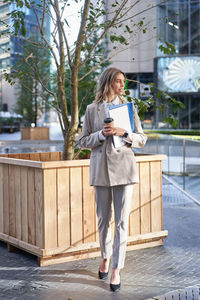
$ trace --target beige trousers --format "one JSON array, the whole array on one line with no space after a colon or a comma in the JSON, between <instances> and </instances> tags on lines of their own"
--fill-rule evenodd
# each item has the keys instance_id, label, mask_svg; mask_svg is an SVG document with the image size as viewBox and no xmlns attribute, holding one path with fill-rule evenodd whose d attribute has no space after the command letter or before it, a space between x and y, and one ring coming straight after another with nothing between
<instances>
[{"instance_id":1,"label":"beige trousers","mask_svg":"<svg viewBox=\"0 0 200 300\"><path fill-rule=\"evenodd\" d=\"M99 238L102 258L110 258L113 253L112 262L112 268L122 269L124 266L127 239L128 231L130 208L131 200L132 199L133 185L132 184L128 185L122 185L110 187L95 186L96 210L98 218L98 222ZM115 229L114 237L113 248L112 250L111 224L111 219L112 215L111 206L113 200L114 211Z\"/></svg>"}]
</instances>

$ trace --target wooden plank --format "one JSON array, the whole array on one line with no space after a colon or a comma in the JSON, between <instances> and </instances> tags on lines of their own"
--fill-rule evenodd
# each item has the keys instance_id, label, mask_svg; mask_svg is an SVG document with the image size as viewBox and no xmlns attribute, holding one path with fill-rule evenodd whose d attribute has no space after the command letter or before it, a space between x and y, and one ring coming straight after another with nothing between
<instances>
[{"instance_id":1,"label":"wooden plank","mask_svg":"<svg viewBox=\"0 0 200 300\"><path fill-rule=\"evenodd\" d=\"M21 159L16 159L4 157L0 157L0 163L4 163L6 164L11 163L17 165L24 165L29 167L48 168L66 167L77 166L77 167L84 166L89 166L90 162L90 160L88 159L69 161L62 161L62 157L59 161L54 162L50 161L47 162L46 160L48 156L45 156L45 154L42 153L42 157L44 155L44 157L45 161L43 162L29 161L28 162ZM164 155L145 155L147 156L142 156L136 157L136 161L139 162L158 161L165 159L166 156Z\"/></svg>"},{"instance_id":2,"label":"wooden plank","mask_svg":"<svg viewBox=\"0 0 200 300\"><path fill-rule=\"evenodd\" d=\"M4 207L3 202L3 164L0 164L0 232L2 232L3 234L4 228L4 222L3 207Z\"/></svg>"},{"instance_id":3,"label":"wooden plank","mask_svg":"<svg viewBox=\"0 0 200 300\"><path fill-rule=\"evenodd\" d=\"M84 251L90 251L94 249L99 248L99 242L87 242L89 243L85 243L77 245L76 247L72 246L68 247L68 248L64 246L58 248L52 249L43 249L43 256L58 255L56 254L71 253L76 252L76 253ZM163 231L151 233L141 234L133 236L129 236L127 240L127 242L133 244L133 243L137 244L138 243L139 244L150 241L154 240L158 240L161 238L166 238L168 235L168 231L166 230Z\"/></svg>"},{"instance_id":4,"label":"wooden plank","mask_svg":"<svg viewBox=\"0 0 200 300\"><path fill-rule=\"evenodd\" d=\"M21 194L20 177L20 167L18 166L14 166L14 187L15 195L16 213L16 239L17 237L20 241L21 240L22 234L22 222L21 215L22 217L21 200Z\"/></svg>"},{"instance_id":5,"label":"wooden plank","mask_svg":"<svg viewBox=\"0 0 200 300\"><path fill-rule=\"evenodd\" d=\"M167 158L167 156L162 154L155 154L157 155L151 154L146 154L138 155L136 154L135 156L136 162L141 162L156 161L166 160Z\"/></svg>"},{"instance_id":6,"label":"wooden plank","mask_svg":"<svg viewBox=\"0 0 200 300\"><path fill-rule=\"evenodd\" d=\"M4 226L4 231L3 231L5 234L9 234L9 215L9 166L5 164L4 166L3 164L3 204Z\"/></svg>"},{"instance_id":7,"label":"wooden plank","mask_svg":"<svg viewBox=\"0 0 200 300\"><path fill-rule=\"evenodd\" d=\"M84 243L89 242L95 242L96 238L96 216L94 204L95 204L94 195L94 188L90 186L89 182L90 180L90 174L89 167L85 166L87 167L83 167L83 239Z\"/></svg>"},{"instance_id":8,"label":"wooden plank","mask_svg":"<svg viewBox=\"0 0 200 300\"><path fill-rule=\"evenodd\" d=\"M50 152L50 161L59 161L60 159L60 152Z\"/></svg>"},{"instance_id":9,"label":"wooden plank","mask_svg":"<svg viewBox=\"0 0 200 300\"><path fill-rule=\"evenodd\" d=\"M17 239L6 234L0 233L0 240L2 240L9 243L10 244L16 247L24 250L28 252L38 256L42 256L43 254L43 249L40 249L40 248L30 244L23 241L21 241Z\"/></svg>"},{"instance_id":10,"label":"wooden plank","mask_svg":"<svg viewBox=\"0 0 200 300\"><path fill-rule=\"evenodd\" d=\"M157 246L161 246L163 245L163 241L162 239L158 239L160 240L146 242L137 244L129 245L128 244L126 250L129 251L144 249L148 248L152 248Z\"/></svg>"},{"instance_id":11,"label":"wooden plank","mask_svg":"<svg viewBox=\"0 0 200 300\"><path fill-rule=\"evenodd\" d=\"M60 159L58 160L63 161L63 156L62 158L63 153L61 152L59 152L59 157Z\"/></svg>"},{"instance_id":12,"label":"wooden plank","mask_svg":"<svg viewBox=\"0 0 200 300\"><path fill-rule=\"evenodd\" d=\"M38 168L42 168L43 163L41 162L19 159L10 158L4 157L0 157L0 163L6 164L10 164L15 165L31 167Z\"/></svg>"},{"instance_id":13,"label":"wooden plank","mask_svg":"<svg viewBox=\"0 0 200 300\"><path fill-rule=\"evenodd\" d=\"M134 184L133 189L133 195L131 204L131 208L129 220L129 235L135 235L140 234L140 228L141 230L140 221L140 199L139 188L139 184Z\"/></svg>"},{"instance_id":14,"label":"wooden plank","mask_svg":"<svg viewBox=\"0 0 200 300\"><path fill-rule=\"evenodd\" d=\"M70 226L70 214L69 193L69 168L63 168L57 170L57 198L58 204L57 202L58 208L58 247L63 246L69 246L70 244L70 231L71 233Z\"/></svg>"},{"instance_id":15,"label":"wooden plank","mask_svg":"<svg viewBox=\"0 0 200 300\"><path fill-rule=\"evenodd\" d=\"M21 128L21 138L22 140L26 140L30 139L30 132L29 128L24 127L26 128Z\"/></svg>"},{"instance_id":16,"label":"wooden plank","mask_svg":"<svg viewBox=\"0 0 200 300\"><path fill-rule=\"evenodd\" d=\"M24 140L49 140L49 128L47 127L37 127L33 128L31 127L21 128L21 139Z\"/></svg>"},{"instance_id":17,"label":"wooden plank","mask_svg":"<svg viewBox=\"0 0 200 300\"><path fill-rule=\"evenodd\" d=\"M50 248L56 248L57 246L57 203L56 182L56 170L54 169L52 170L44 170L44 201L44 247L45 249Z\"/></svg>"},{"instance_id":18,"label":"wooden plank","mask_svg":"<svg viewBox=\"0 0 200 300\"><path fill-rule=\"evenodd\" d=\"M75 168L70 168L70 197L71 201L70 205L71 211L71 245L77 245L77 244L82 242L83 241L82 224L82 178L81 169L82 168L79 167Z\"/></svg>"},{"instance_id":19,"label":"wooden plank","mask_svg":"<svg viewBox=\"0 0 200 300\"><path fill-rule=\"evenodd\" d=\"M9 234L14 237L16 237L16 215L15 213L16 209L15 192L15 166L11 165L9 165L9 179L8 183L9 201Z\"/></svg>"},{"instance_id":20,"label":"wooden plank","mask_svg":"<svg viewBox=\"0 0 200 300\"><path fill-rule=\"evenodd\" d=\"M102 254L101 253L98 248L96 251L83 253L79 254L80 253L71 255L67 254L58 255L54 257L40 258L38 259L38 263L40 267L47 266L60 263L75 261L80 260L93 258L98 257Z\"/></svg>"},{"instance_id":21,"label":"wooden plank","mask_svg":"<svg viewBox=\"0 0 200 300\"><path fill-rule=\"evenodd\" d=\"M33 245L35 245L36 241L36 228L35 209L35 169L33 168L28 168L28 190L28 199L27 197L28 203L28 242Z\"/></svg>"},{"instance_id":22,"label":"wooden plank","mask_svg":"<svg viewBox=\"0 0 200 300\"><path fill-rule=\"evenodd\" d=\"M157 240L161 238L166 238L168 235L168 231L166 230L163 231L153 232L146 233L128 237L127 242L128 243L138 243L150 241L155 240Z\"/></svg>"},{"instance_id":23,"label":"wooden plank","mask_svg":"<svg viewBox=\"0 0 200 300\"><path fill-rule=\"evenodd\" d=\"M44 208L43 197L44 193L43 188L43 170L37 169L35 169L35 204L36 224L36 246L41 247L39 248L44 248Z\"/></svg>"},{"instance_id":24,"label":"wooden plank","mask_svg":"<svg viewBox=\"0 0 200 300\"><path fill-rule=\"evenodd\" d=\"M14 154L8 154L9 159L10 158L14 158L19 159L19 154L18 154L12 153Z\"/></svg>"},{"instance_id":25,"label":"wooden plank","mask_svg":"<svg viewBox=\"0 0 200 300\"><path fill-rule=\"evenodd\" d=\"M98 257L102 254L101 253L99 250L99 248L96 249L95 248L92 252L78 253L70 254L72 255L66 254L58 255L50 257L41 258L40 257L38 262L40 267L45 266L53 265L54 264L63 263L80 260L93 258ZM163 245L163 243L162 239L159 240L147 243L136 244L128 246L127 247L127 251L130 251L142 249L154 247Z\"/></svg>"},{"instance_id":26,"label":"wooden plank","mask_svg":"<svg viewBox=\"0 0 200 300\"><path fill-rule=\"evenodd\" d=\"M55 161L42 162L42 168L46 169L51 168L51 169L54 168L71 167L77 167L88 166L90 165L90 161L89 159L77 160L62 160L62 157L60 161ZM1 163L1 158L0 161Z\"/></svg>"},{"instance_id":27,"label":"wooden plank","mask_svg":"<svg viewBox=\"0 0 200 300\"><path fill-rule=\"evenodd\" d=\"M151 162L150 165L151 186L151 225L152 231L157 231L162 230L162 184L161 179L162 181L161 172L161 162Z\"/></svg>"},{"instance_id":28,"label":"wooden plank","mask_svg":"<svg viewBox=\"0 0 200 300\"><path fill-rule=\"evenodd\" d=\"M41 152L40 155L40 161L47 162L50 160L50 153L48 152Z\"/></svg>"},{"instance_id":29,"label":"wooden plank","mask_svg":"<svg viewBox=\"0 0 200 300\"><path fill-rule=\"evenodd\" d=\"M28 168L26 167L21 167L20 176L21 198L22 220L21 222L22 226L22 241L27 242L28 242Z\"/></svg>"},{"instance_id":30,"label":"wooden plank","mask_svg":"<svg viewBox=\"0 0 200 300\"><path fill-rule=\"evenodd\" d=\"M140 193L141 213L141 233L147 233L151 231L151 217L150 192L150 177L149 162L141 162L140 165Z\"/></svg>"},{"instance_id":31,"label":"wooden plank","mask_svg":"<svg viewBox=\"0 0 200 300\"><path fill-rule=\"evenodd\" d=\"M30 153L21 153L19 158L22 159L26 160L30 160Z\"/></svg>"},{"instance_id":32,"label":"wooden plank","mask_svg":"<svg viewBox=\"0 0 200 300\"><path fill-rule=\"evenodd\" d=\"M40 153L30 153L30 160L36 161L40 161Z\"/></svg>"}]
</instances>

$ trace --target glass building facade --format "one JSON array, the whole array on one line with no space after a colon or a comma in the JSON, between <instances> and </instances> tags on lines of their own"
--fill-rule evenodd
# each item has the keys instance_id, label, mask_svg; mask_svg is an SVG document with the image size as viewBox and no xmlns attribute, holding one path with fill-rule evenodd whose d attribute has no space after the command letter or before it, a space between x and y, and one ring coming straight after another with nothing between
<instances>
[{"instance_id":1,"label":"glass building facade","mask_svg":"<svg viewBox=\"0 0 200 300\"><path fill-rule=\"evenodd\" d=\"M24 22L26 30L26 37L19 36L15 36L9 33L12 24L10 16L8 15L11 11L15 10L19 10L14 4L8 5L10 4L4 4L2 0L0 0L0 21L1 19L0 26L0 111L4 106L3 107L4 102L3 91L3 75L2 77L3 70L9 70L16 64L18 59L23 55L23 45L25 38L29 38L31 36L38 37L39 30L35 14L32 9L24 8L19 9L24 12L25 15ZM46 38L50 41L50 18L47 14L44 24L44 33ZM37 9L38 19L42 18L42 9ZM36 6L38 1L40 4L40 0L34 0ZM9 109L9 105L7 105L8 109Z\"/></svg>"},{"instance_id":2,"label":"glass building facade","mask_svg":"<svg viewBox=\"0 0 200 300\"><path fill-rule=\"evenodd\" d=\"M200 76L198 76L198 71L193 61L193 69L192 66L192 57L196 57L196 61L198 61L200 54L200 0L169 0L165 2L161 0L159 0L157 9L157 32L158 36L157 43L157 56L163 56L158 47L162 42L166 41L175 45L176 53L172 56L178 56L179 61L184 57L186 60L188 56L188 62L182 72L182 78L189 71L194 78L195 75L198 85L200 81ZM194 92L187 90L177 93L170 93L176 98L184 103L186 108L185 110L179 110L177 113L178 127L186 129L200 129L200 89ZM156 122L158 126L161 116L157 112ZM170 107L166 114L170 114L172 110ZM187 79L191 81L191 78Z\"/></svg>"}]
</instances>

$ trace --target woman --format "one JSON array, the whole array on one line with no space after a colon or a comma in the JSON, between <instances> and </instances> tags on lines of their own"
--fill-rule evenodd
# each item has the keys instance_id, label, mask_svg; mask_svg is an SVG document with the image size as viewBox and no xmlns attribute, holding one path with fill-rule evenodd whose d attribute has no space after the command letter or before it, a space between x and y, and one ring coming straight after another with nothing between
<instances>
[{"instance_id":1,"label":"woman","mask_svg":"<svg viewBox=\"0 0 200 300\"><path fill-rule=\"evenodd\" d=\"M110 282L110 287L112 291L120 290L120 270L124 265L130 208L130 204L132 197L133 184L138 182L138 173L133 151L130 146L135 147L143 147L147 139L143 132L138 115L133 105L134 115L134 124L135 132L128 136L125 129L114 127L108 124L104 124L104 119L109 115L109 105L116 105L124 102L120 97L124 92L125 80L125 75L121 70L114 68L108 68L101 75L97 89L95 102L87 106L80 142L81 147L91 148L90 173L90 184L94 186L97 211L99 236L102 259L99 269L99 278L103 279L107 277L111 255L112 255L112 272ZM115 225L115 230L113 248L112 252L111 227L111 206L112 200L114 205ZM121 137L126 136L127 142L123 144L120 148L115 148L113 141L113 135Z\"/></svg>"}]
</instances>

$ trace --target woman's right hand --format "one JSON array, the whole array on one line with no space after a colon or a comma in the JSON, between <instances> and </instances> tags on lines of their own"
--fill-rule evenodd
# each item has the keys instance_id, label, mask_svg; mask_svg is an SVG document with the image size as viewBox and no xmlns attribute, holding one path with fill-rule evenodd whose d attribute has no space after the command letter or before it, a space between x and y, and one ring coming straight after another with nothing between
<instances>
[{"instance_id":1,"label":"woman's right hand","mask_svg":"<svg viewBox=\"0 0 200 300\"><path fill-rule=\"evenodd\" d=\"M103 128L102 133L105 137L108 136L113 135L113 127L110 125L105 125Z\"/></svg>"}]
</instances>

